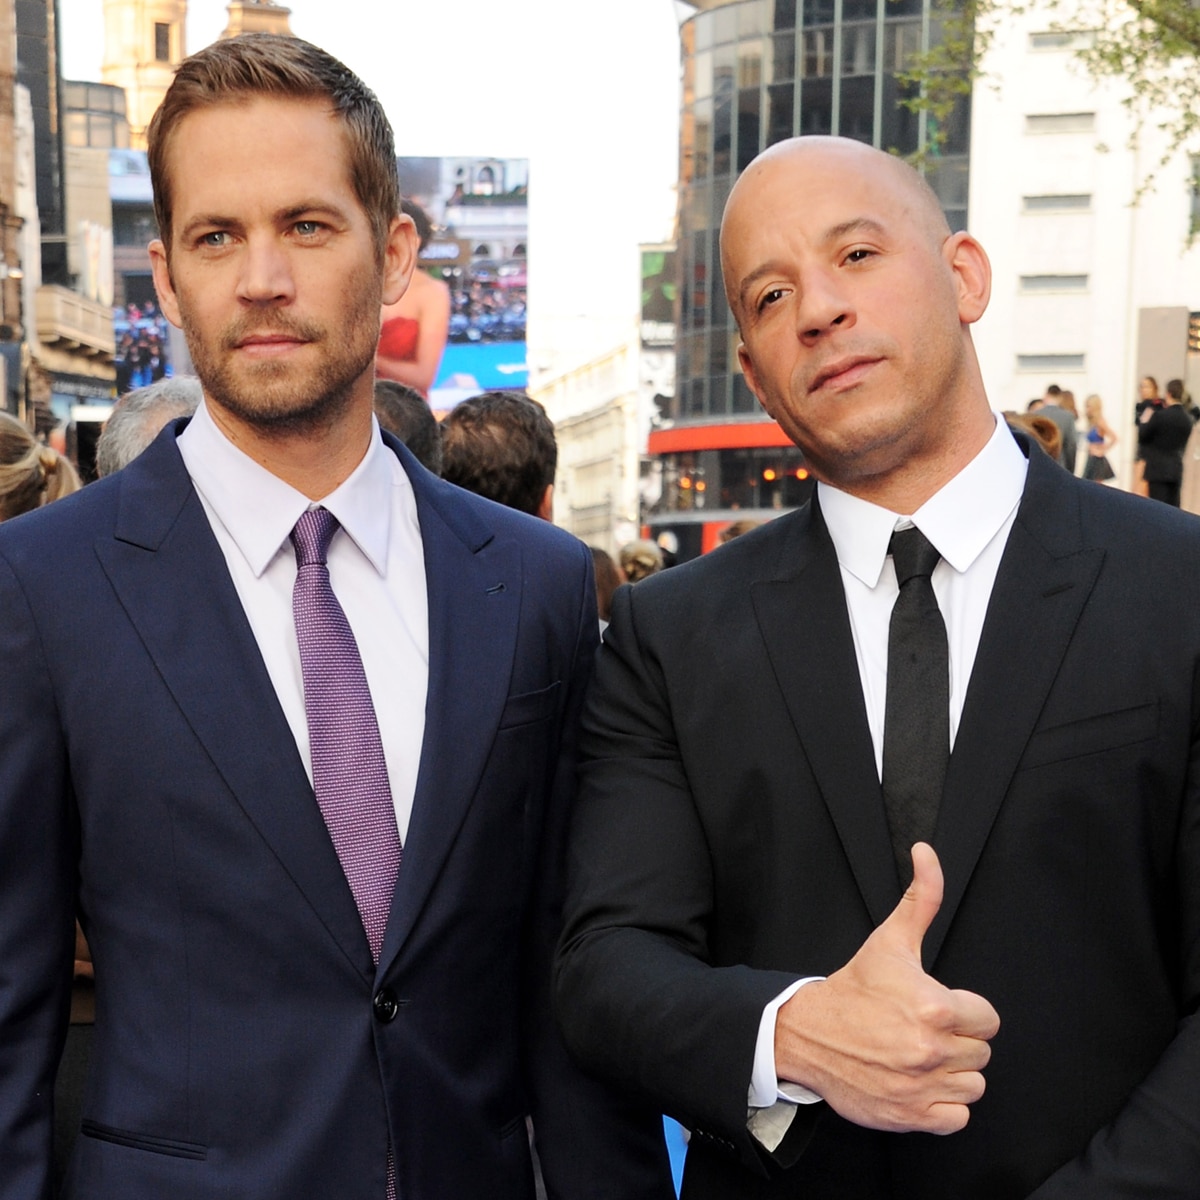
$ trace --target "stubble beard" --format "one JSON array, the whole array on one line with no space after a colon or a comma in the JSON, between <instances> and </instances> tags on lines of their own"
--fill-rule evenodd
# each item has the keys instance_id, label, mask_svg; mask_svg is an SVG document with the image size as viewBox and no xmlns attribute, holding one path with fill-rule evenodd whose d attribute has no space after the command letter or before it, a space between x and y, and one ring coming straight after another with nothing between
<instances>
[{"instance_id":1,"label":"stubble beard","mask_svg":"<svg viewBox=\"0 0 1200 1200\"><path fill-rule=\"evenodd\" d=\"M336 330L276 313L243 317L229 326L216 340L205 339L185 310L181 312L183 329L195 371L209 400L267 439L278 439L317 434L333 426L349 406L357 381L373 367L376 346L379 303L361 298ZM237 346L248 334L268 332L295 337L321 351L313 365L300 372L294 364L269 360L239 364Z\"/></svg>"}]
</instances>

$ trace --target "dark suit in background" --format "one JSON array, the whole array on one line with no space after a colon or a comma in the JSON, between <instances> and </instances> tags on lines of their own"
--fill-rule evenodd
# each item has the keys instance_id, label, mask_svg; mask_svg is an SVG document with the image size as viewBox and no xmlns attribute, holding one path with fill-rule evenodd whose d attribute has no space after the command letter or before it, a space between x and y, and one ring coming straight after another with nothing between
<instances>
[{"instance_id":1,"label":"dark suit in background","mask_svg":"<svg viewBox=\"0 0 1200 1200\"><path fill-rule=\"evenodd\" d=\"M1181 403L1169 403L1153 412L1147 421L1138 427L1138 446L1145 464L1144 478L1149 486L1149 497L1179 507L1183 469L1183 456L1194 426L1192 419Z\"/></svg>"},{"instance_id":2,"label":"dark suit in background","mask_svg":"<svg viewBox=\"0 0 1200 1200\"><path fill-rule=\"evenodd\" d=\"M1200 630L1193 580L1200 577L1200 527L1191 519L1077 482L1033 452L1025 495L997 580L950 766L935 839L946 877L946 901L924 944L926 966L940 981L984 994L1002 1015L984 1095L965 1130L943 1138L862 1130L822 1105L802 1109L775 1159L746 1132L746 1092L762 1006L795 977L834 972L898 902L898 886L834 549L815 505L744 537L714 555L618 593L585 726L586 767L576 834L579 864L562 974L562 1005L572 1040L591 1063L632 1086L652 1091L695 1134L690 1147L685 1197L922 1200L1192 1196L1200 1176L1194 1081L1200 1077L1200 750L1196 735ZM1128 612L1154 609L1158 617L1145 638L1127 637Z\"/></svg>"}]
</instances>

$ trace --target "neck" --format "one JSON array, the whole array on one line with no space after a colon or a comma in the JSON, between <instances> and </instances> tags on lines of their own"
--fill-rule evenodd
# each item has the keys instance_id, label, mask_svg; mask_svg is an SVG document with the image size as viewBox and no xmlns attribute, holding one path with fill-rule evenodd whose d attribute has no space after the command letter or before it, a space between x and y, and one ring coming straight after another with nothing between
<instances>
[{"instance_id":1,"label":"neck","mask_svg":"<svg viewBox=\"0 0 1200 1200\"><path fill-rule=\"evenodd\" d=\"M996 415L986 406L962 421L944 429L934 445L909 455L900 466L876 476L863 476L848 480L824 480L839 489L897 514L909 515L915 512L969 464L985 447L995 429Z\"/></svg>"},{"instance_id":2,"label":"neck","mask_svg":"<svg viewBox=\"0 0 1200 1200\"><path fill-rule=\"evenodd\" d=\"M228 440L260 465L314 502L323 499L343 483L362 461L370 445L372 407L356 401L322 422L302 429L283 429L249 423L205 396L214 422Z\"/></svg>"}]
</instances>

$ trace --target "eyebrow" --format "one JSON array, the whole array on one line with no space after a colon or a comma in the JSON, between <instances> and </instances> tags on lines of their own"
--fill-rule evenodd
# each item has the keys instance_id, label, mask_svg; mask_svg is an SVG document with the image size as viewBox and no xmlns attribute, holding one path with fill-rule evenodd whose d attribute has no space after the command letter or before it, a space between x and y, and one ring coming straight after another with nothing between
<instances>
[{"instance_id":1,"label":"eyebrow","mask_svg":"<svg viewBox=\"0 0 1200 1200\"><path fill-rule=\"evenodd\" d=\"M825 245L839 241L852 234L867 233L882 237L887 233L883 224L871 217L855 217L830 227L823 232L818 239L818 244ZM772 259L751 271L742 281L738 291L739 304L745 305L746 294L759 279L785 269L785 265L781 260Z\"/></svg>"}]
</instances>

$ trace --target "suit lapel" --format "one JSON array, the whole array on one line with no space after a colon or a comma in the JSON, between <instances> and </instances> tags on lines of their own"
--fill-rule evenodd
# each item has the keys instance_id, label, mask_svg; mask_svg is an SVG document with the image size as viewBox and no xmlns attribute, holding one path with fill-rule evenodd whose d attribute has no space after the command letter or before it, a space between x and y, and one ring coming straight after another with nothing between
<instances>
[{"instance_id":1,"label":"suit lapel","mask_svg":"<svg viewBox=\"0 0 1200 1200\"><path fill-rule=\"evenodd\" d=\"M406 941L435 884L478 789L509 690L521 602L521 549L515 542L495 540L492 529L458 491L415 470L402 454L416 493L424 554L429 607L429 679L424 739L408 837L380 962L380 973L385 972Z\"/></svg>"},{"instance_id":2,"label":"suit lapel","mask_svg":"<svg viewBox=\"0 0 1200 1200\"><path fill-rule=\"evenodd\" d=\"M753 584L751 591L756 617L783 699L870 914L877 924L895 907L898 884L836 552L815 501L793 519L795 531L784 552L781 576Z\"/></svg>"},{"instance_id":3,"label":"suit lapel","mask_svg":"<svg viewBox=\"0 0 1200 1200\"><path fill-rule=\"evenodd\" d=\"M1078 485L1044 456L1033 452L1025 489L994 585L950 763L935 837L946 878L943 905L923 943L926 965L935 960L1051 688L1103 562L1103 549L1083 547Z\"/></svg>"},{"instance_id":4,"label":"suit lapel","mask_svg":"<svg viewBox=\"0 0 1200 1200\"><path fill-rule=\"evenodd\" d=\"M370 951L354 901L319 810L293 738L218 545L173 441L164 437L122 473L116 538L96 545L100 561L162 679L229 790L357 971L370 978Z\"/></svg>"}]
</instances>

